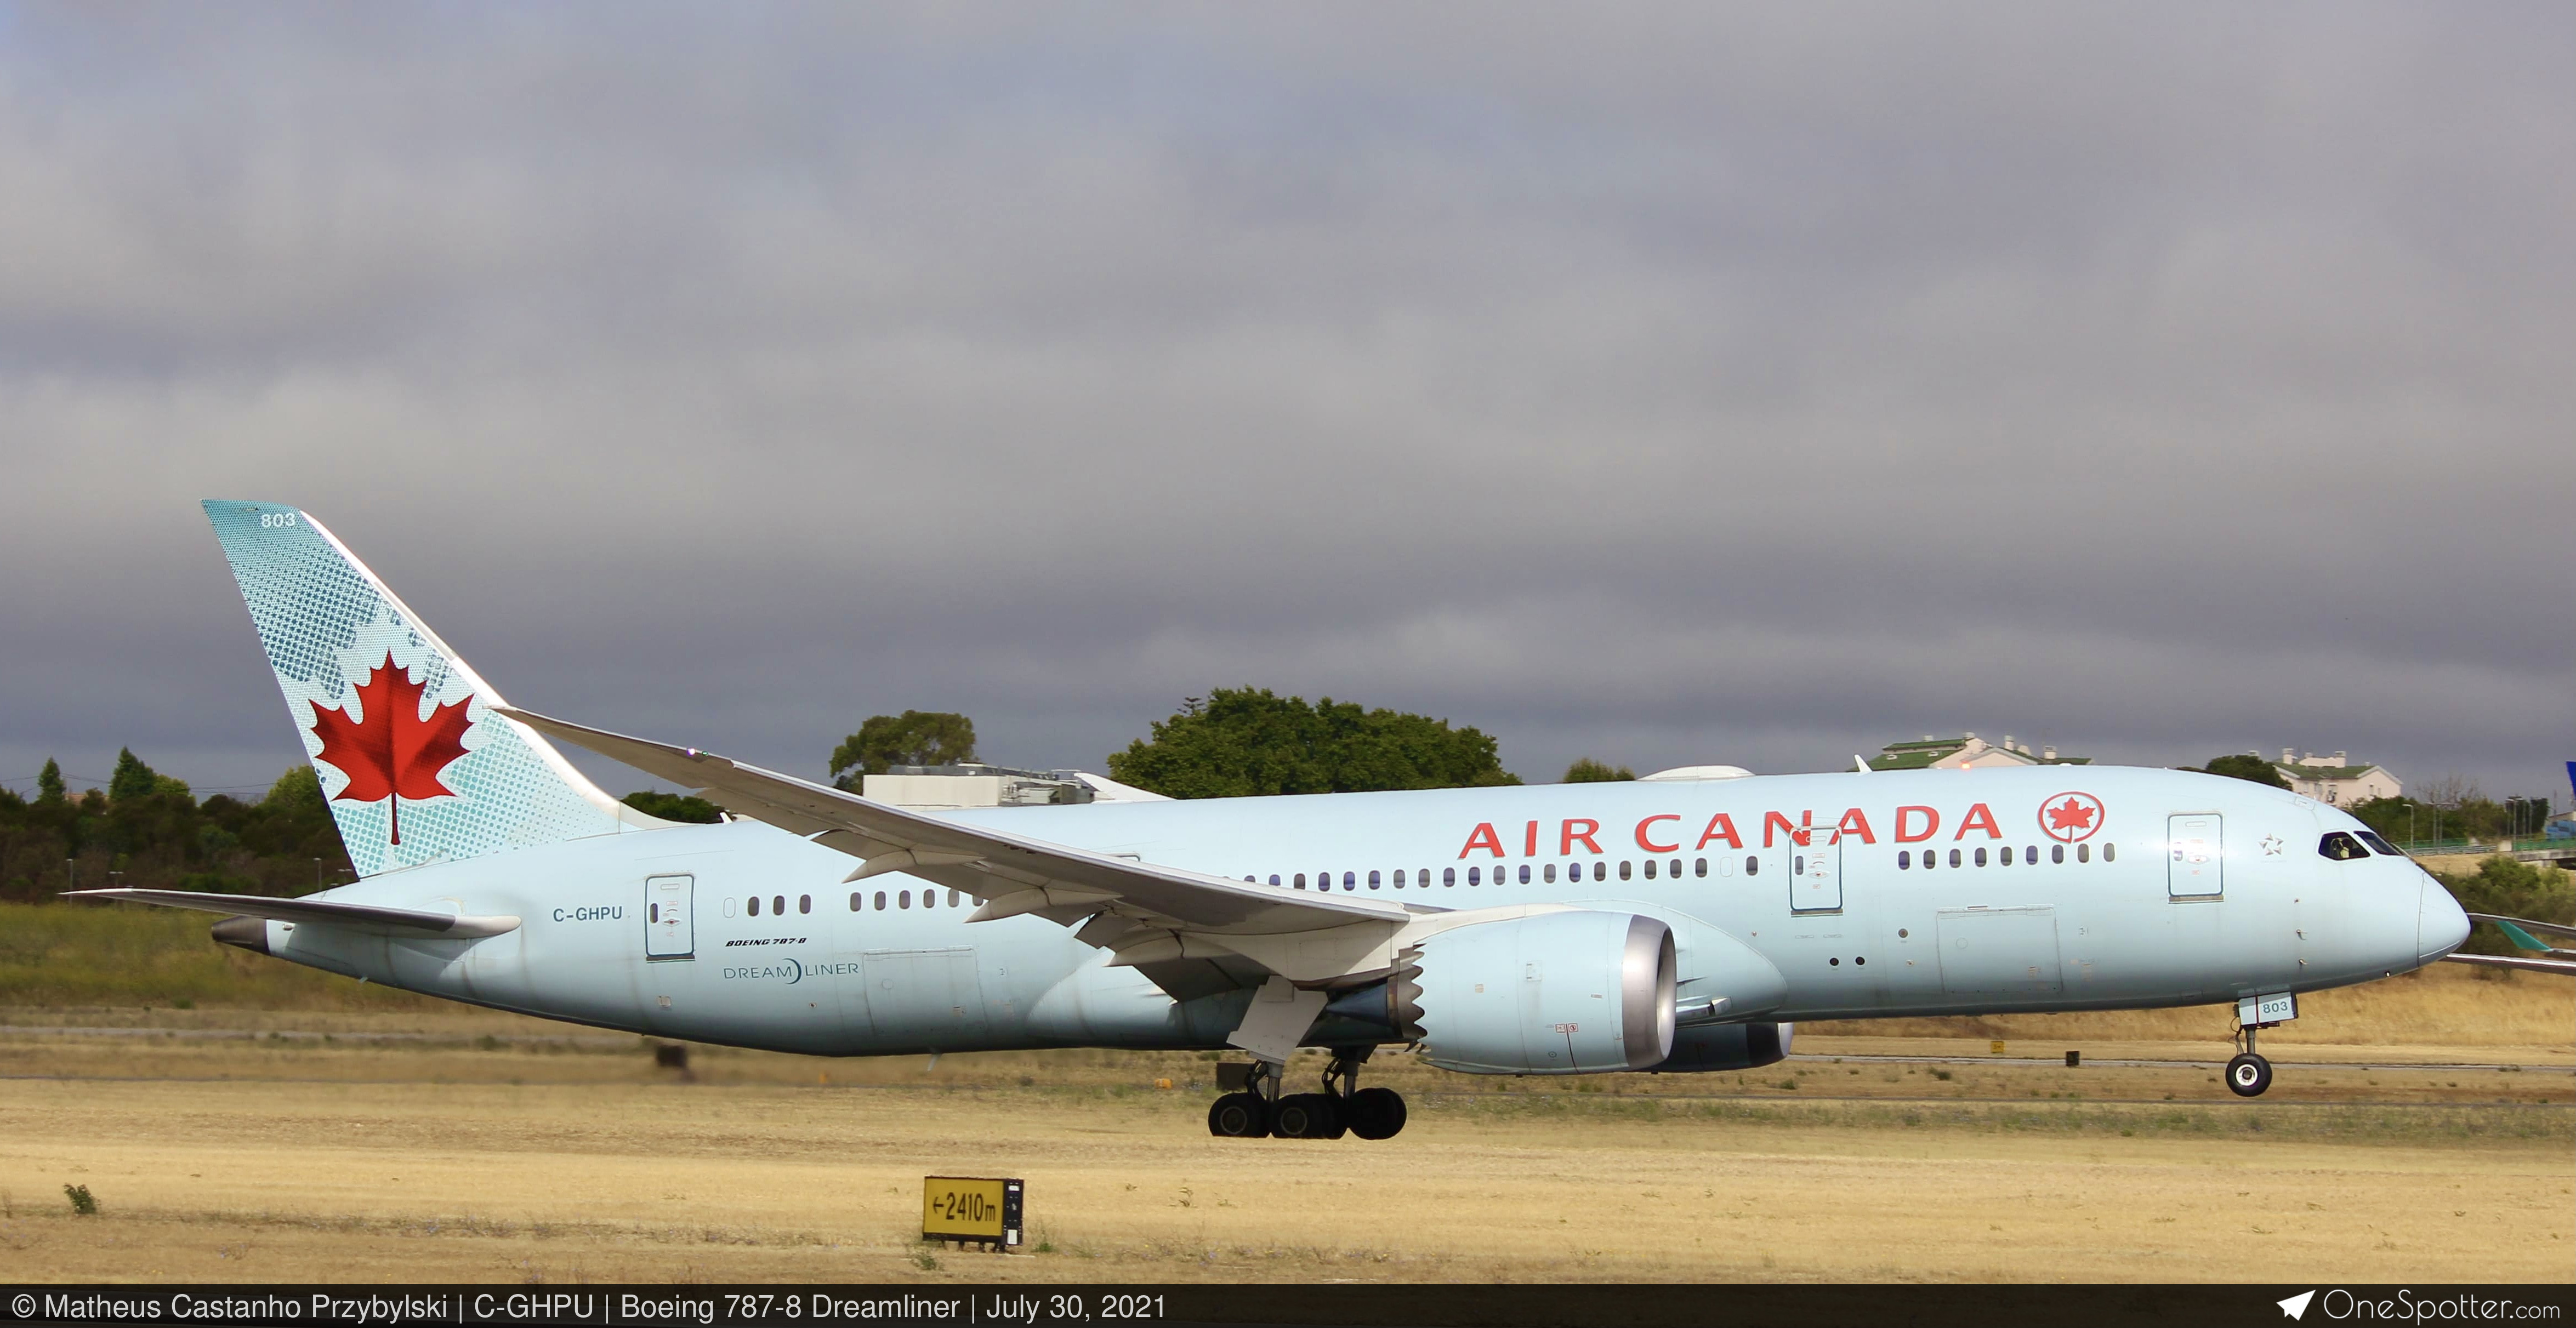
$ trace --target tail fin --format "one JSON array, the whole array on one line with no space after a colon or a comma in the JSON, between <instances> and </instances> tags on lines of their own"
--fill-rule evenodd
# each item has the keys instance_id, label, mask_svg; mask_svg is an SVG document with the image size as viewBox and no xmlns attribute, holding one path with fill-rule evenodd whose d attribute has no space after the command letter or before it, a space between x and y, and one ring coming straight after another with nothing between
<instances>
[{"instance_id":1,"label":"tail fin","mask_svg":"<svg viewBox=\"0 0 2576 1328\"><path fill-rule=\"evenodd\" d=\"M224 550L354 865L361 875L660 824L617 803L572 767L541 735L493 711L505 702L327 530L293 506L209 500L203 505Z\"/></svg>"}]
</instances>

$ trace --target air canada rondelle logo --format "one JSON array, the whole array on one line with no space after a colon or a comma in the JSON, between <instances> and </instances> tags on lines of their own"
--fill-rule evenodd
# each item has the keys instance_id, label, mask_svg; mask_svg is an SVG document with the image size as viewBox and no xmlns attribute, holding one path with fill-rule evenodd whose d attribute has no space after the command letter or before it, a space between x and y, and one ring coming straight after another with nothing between
<instances>
[{"instance_id":1,"label":"air canada rondelle logo","mask_svg":"<svg viewBox=\"0 0 2576 1328\"><path fill-rule=\"evenodd\" d=\"M2088 839L2099 830L2103 817L2103 804L2091 794L2070 791L2053 795L2042 803L2039 818L2043 833L2058 842L2072 843Z\"/></svg>"}]
</instances>

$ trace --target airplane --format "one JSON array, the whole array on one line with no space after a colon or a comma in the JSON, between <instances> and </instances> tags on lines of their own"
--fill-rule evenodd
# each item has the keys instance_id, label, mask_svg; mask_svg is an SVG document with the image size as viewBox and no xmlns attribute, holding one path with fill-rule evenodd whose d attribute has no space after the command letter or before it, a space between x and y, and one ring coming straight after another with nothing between
<instances>
[{"instance_id":1,"label":"airplane","mask_svg":"<svg viewBox=\"0 0 2576 1328\"><path fill-rule=\"evenodd\" d=\"M1072 1047L1240 1051L1207 1118L1215 1136L1389 1139L1407 1120L1401 1095L1357 1082L1374 1051L1411 1045L1429 1065L1473 1075L1676 1073L1753 1069L1785 1058L1798 1021L2237 1004L2240 1033L2224 1082L2238 1096L2260 1096L2274 1079L2254 1035L2295 1015L2298 995L2393 976L2451 955L2471 921L2440 883L2350 814L2288 792L2195 772L2093 765L1753 776L1735 767L1700 767L1633 782L1175 801L1141 796L1083 804L921 812L683 746L588 727L511 705L327 530L293 505L204 502L360 880L294 900L120 887L76 894L215 912L217 941L334 973L491 1008L699 1043L843 1056ZM561 739L707 797L727 813L717 824L668 823L612 799L564 759ZM1286 1092L1287 1062L1305 1047L1329 1052L1319 1091Z\"/></svg>"}]
</instances>

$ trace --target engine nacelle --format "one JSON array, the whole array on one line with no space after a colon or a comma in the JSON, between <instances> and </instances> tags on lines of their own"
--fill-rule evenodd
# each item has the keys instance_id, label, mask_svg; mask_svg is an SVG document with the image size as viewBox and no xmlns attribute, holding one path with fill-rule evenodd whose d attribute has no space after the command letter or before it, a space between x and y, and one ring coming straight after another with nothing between
<instances>
[{"instance_id":1,"label":"engine nacelle","mask_svg":"<svg viewBox=\"0 0 2576 1328\"><path fill-rule=\"evenodd\" d=\"M1421 942L1417 971L1398 984L1427 1061L1448 1070L1491 1074L1565 1074L1644 1069L1670 1059L1674 1043L1675 949L1670 929L1658 919L1625 913L1569 911L1471 925L1435 934Z\"/></svg>"},{"instance_id":2,"label":"engine nacelle","mask_svg":"<svg viewBox=\"0 0 2576 1328\"><path fill-rule=\"evenodd\" d=\"M1776 1063L1788 1056L1794 1031L1792 1024L1764 1022L1684 1026L1677 1032L1672 1051L1667 1060L1644 1069L1658 1073L1726 1071L1756 1068Z\"/></svg>"}]
</instances>

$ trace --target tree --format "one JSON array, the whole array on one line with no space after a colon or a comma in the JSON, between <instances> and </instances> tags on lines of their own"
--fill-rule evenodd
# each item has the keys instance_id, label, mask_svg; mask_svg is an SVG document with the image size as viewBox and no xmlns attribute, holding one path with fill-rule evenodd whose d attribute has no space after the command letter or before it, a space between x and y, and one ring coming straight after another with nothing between
<instances>
[{"instance_id":1,"label":"tree","mask_svg":"<svg viewBox=\"0 0 2576 1328\"><path fill-rule=\"evenodd\" d=\"M721 811L715 804L696 796L654 791L638 791L626 795L621 801L626 805L664 820L688 823L719 823L722 819Z\"/></svg>"},{"instance_id":2,"label":"tree","mask_svg":"<svg viewBox=\"0 0 2576 1328\"><path fill-rule=\"evenodd\" d=\"M1634 781L1637 777L1631 768L1624 766L1615 767L1587 757L1578 759L1567 768L1561 782L1568 783L1611 782Z\"/></svg>"},{"instance_id":3,"label":"tree","mask_svg":"<svg viewBox=\"0 0 2576 1328\"><path fill-rule=\"evenodd\" d=\"M1280 698L1267 689L1219 689L1152 726L1152 736L1108 757L1109 773L1117 780L1171 797L1188 798L1504 785L1521 782L1499 765L1495 739L1472 727L1451 728L1449 721L1323 699L1312 706L1299 697Z\"/></svg>"},{"instance_id":4,"label":"tree","mask_svg":"<svg viewBox=\"0 0 2576 1328\"><path fill-rule=\"evenodd\" d=\"M109 798L117 802L129 802L150 796L158 790L158 776L150 767L133 754L129 748L121 748L108 787Z\"/></svg>"},{"instance_id":5,"label":"tree","mask_svg":"<svg viewBox=\"0 0 2576 1328\"><path fill-rule=\"evenodd\" d=\"M2261 757L2247 754L2232 754L2213 758L2203 769L2206 773L2234 778L2285 790L2290 787L2271 762Z\"/></svg>"},{"instance_id":6,"label":"tree","mask_svg":"<svg viewBox=\"0 0 2576 1328\"><path fill-rule=\"evenodd\" d=\"M317 772L308 762L289 767L272 785L260 805L275 815L294 818L322 818L328 815Z\"/></svg>"},{"instance_id":7,"label":"tree","mask_svg":"<svg viewBox=\"0 0 2576 1328\"><path fill-rule=\"evenodd\" d=\"M860 791L862 775L883 774L896 765L932 766L976 762L976 737L972 720L960 713L905 710L900 716L879 715L870 717L832 752L830 770L836 785L850 792Z\"/></svg>"},{"instance_id":8,"label":"tree","mask_svg":"<svg viewBox=\"0 0 2576 1328\"><path fill-rule=\"evenodd\" d=\"M67 788L57 761L49 757L38 777L39 804L60 804L66 800Z\"/></svg>"}]
</instances>

